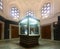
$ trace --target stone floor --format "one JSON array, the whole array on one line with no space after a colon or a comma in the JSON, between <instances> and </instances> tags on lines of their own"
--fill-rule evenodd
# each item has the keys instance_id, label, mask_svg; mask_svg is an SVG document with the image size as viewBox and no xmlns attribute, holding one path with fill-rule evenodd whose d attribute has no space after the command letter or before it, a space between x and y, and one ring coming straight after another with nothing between
<instances>
[{"instance_id":1,"label":"stone floor","mask_svg":"<svg viewBox=\"0 0 60 49\"><path fill-rule=\"evenodd\" d=\"M60 42L54 41L42 40L39 41L39 46L34 47L30 48L25 48L19 45L19 40L13 40L9 41L0 41L0 49L60 49Z\"/></svg>"}]
</instances>

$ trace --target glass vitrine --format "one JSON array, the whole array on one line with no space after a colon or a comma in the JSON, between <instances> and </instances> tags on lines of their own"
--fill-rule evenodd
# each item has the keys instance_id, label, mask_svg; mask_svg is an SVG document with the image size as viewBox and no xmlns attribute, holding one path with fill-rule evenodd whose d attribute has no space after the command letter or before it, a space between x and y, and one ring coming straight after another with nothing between
<instances>
[{"instance_id":1,"label":"glass vitrine","mask_svg":"<svg viewBox=\"0 0 60 49\"><path fill-rule=\"evenodd\" d=\"M19 35L27 35L32 36L36 36L40 35L40 20L36 19L35 17L27 16L25 18L19 21Z\"/></svg>"}]
</instances>

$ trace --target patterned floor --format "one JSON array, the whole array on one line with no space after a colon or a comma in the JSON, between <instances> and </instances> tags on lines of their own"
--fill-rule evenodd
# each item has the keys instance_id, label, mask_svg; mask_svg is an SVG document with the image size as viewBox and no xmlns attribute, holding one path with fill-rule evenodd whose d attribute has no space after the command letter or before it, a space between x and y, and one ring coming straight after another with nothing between
<instances>
[{"instance_id":1,"label":"patterned floor","mask_svg":"<svg viewBox=\"0 0 60 49\"><path fill-rule=\"evenodd\" d=\"M39 41L39 46L34 47L30 48L25 48L19 45L19 40L14 41L16 40L12 40L10 41L0 41L0 49L60 49L60 42L54 41L42 40Z\"/></svg>"}]
</instances>

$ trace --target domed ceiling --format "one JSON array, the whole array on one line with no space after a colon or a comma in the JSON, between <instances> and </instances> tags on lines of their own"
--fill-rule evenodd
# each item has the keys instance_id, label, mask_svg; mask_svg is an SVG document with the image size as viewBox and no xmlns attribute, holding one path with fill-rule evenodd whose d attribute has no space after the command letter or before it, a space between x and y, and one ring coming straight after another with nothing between
<instances>
[{"instance_id":1,"label":"domed ceiling","mask_svg":"<svg viewBox=\"0 0 60 49\"><path fill-rule=\"evenodd\" d=\"M2 15L5 18L9 20L15 21L18 22L18 21L26 16L27 11L29 11L29 10L32 11L34 13L34 17L36 17L38 19L42 21L44 21L40 23L46 23L47 20L49 20L47 23L50 21L52 21L50 19L51 16L53 16L56 13L55 10L58 12L60 11L58 9L60 9L60 8L55 8L56 6L59 7L59 6L57 6L59 4L59 0L56 1L56 0L2 0L3 1L3 10L2 11L0 10L0 15ZM42 16L41 16L41 10L43 6L45 3L50 2L52 6L51 6L52 8L51 8L51 14L49 15L50 17L48 17L48 19L42 19ZM19 10L19 17L17 19L12 18L12 16L11 16L11 9L12 7L16 7ZM55 5L57 5L55 6ZM15 12L15 13L17 13ZM57 4L58 3L58 4ZM55 8L55 9L54 9ZM45 20L46 20L46 21Z\"/></svg>"}]
</instances>

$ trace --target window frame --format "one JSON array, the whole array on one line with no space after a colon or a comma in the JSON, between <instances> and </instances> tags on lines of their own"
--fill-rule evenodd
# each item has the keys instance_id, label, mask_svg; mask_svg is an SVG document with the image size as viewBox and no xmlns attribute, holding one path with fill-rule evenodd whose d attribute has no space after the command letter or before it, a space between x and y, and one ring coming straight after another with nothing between
<instances>
[{"instance_id":1,"label":"window frame","mask_svg":"<svg viewBox=\"0 0 60 49\"><path fill-rule=\"evenodd\" d=\"M11 7L10 9L10 13L11 17L15 18L13 19L18 19L20 16L20 10L16 7Z\"/></svg>"},{"instance_id":2,"label":"window frame","mask_svg":"<svg viewBox=\"0 0 60 49\"><path fill-rule=\"evenodd\" d=\"M46 18L49 17L49 16L51 12L51 3L49 2L47 3L45 3L42 8L41 10L41 14L42 18Z\"/></svg>"}]
</instances>

